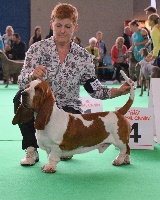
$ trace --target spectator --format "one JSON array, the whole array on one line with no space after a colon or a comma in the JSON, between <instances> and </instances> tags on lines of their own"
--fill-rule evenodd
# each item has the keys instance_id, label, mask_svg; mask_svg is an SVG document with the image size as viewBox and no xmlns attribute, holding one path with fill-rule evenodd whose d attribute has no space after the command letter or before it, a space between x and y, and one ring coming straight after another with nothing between
<instances>
[{"instance_id":1,"label":"spectator","mask_svg":"<svg viewBox=\"0 0 160 200\"><path fill-rule=\"evenodd\" d=\"M93 37L89 39L89 46L86 47L86 49L89 53L93 55L93 56L95 67L96 70L99 65L99 61L100 57L99 54L99 50L96 46L97 40L95 37ZM97 70L96 71L97 73Z\"/></svg>"},{"instance_id":2,"label":"spectator","mask_svg":"<svg viewBox=\"0 0 160 200\"><path fill-rule=\"evenodd\" d=\"M12 36L14 33L13 27L9 25L9 26L6 27L6 32L2 37L2 38L4 45L4 49L7 56L8 56L10 49L11 51L12 40Z\"/></svg>"},{"instance_id":3,"label":"spectator","mask_svg":"<svg viewBox=\"0 0 160 200\"><path fill-rule=\"evenodd\" d=\"M4 44L2 39L1 32L0 34L0 50L4 51Z\"/></svg>"},{"instance_id":4,"label":"spectator","mask_svg":"<svg viewBox=\"0 0 160 200\"><path fill-rule=\"evenodd\" d=\"M137 62L141 61L143 59L138 53L140 49L145 47L145 45L148 41L148 34L146 30L142 28L139 28L139 21L137 20L132 20L129 24L129 26L132 32L133 32L132 37L132 44L130 48L128 49L132 51L133 51L135 59L137 60Z\"/></svg>"},{"instance_id":5,"label":"spectator","mask_svg":"<svg viewBox=\"0 0 160 200\"><path fill-rule=\"evenodd\" d=\"M127 48L124 44L124 38L122 37L118 37L116 40L115 44L111 49L111 55L112 63L114 67L113 82L113 83L117 84L115 83L121 83L120 69L121 70L122 70L128 75L129 75L128 70L129 66L127 62L127 60L124 56L127 50Z\"/></svg>"},{"instance_id":6,"label":"spectator","mask_svg":"<svg viewBox=\"0 0 160 200\"><path fill-rule=\"evenodd\" d=\"M8 55L9 59L14 60L24 60L25 58L25 49L26 47L24 42L22 42L20 37L18 33L14 33L12 36L12 42L11 49L8 53ZM13 83L16 84L17 84L18 76L17 74L12 74L13 79Z\"/></svg>"},{"instance_id":7,"label":"spectator","mask_svg":"<svg viewBox=\"0 0 160 200\"><path fill-rule=\"evenodd\" d=\"M105 58L107 51L105 42L102 40L103 36L103 33L100 31L99 30L96 34L96 37L97 41L96 46L99 50L100 55L99 64L100 67L103 66L107 65L106 64ZM98 74L99 72L98 76L101 81L105 80L105 69L99 69Z\"/></svg>"},{"instance_id":8,"label":"spectator","mask_svg":"<svg viewBox=\"0 0 160 200\"><path fill-rule=\"evenodd\" d=\"M91 54L87 52L84 48L80 47L73 42L71 42L71 38L76 31L78 27L77 21L78 19L78 13L76 8L70 4L64 3L58 3L53 10L51 15L52 21L53 32L53 36L45 40L35 43L31 46L27 52L23 68L19 77L18 83L21 90L17 94L14 99L15 113L20 103L21 92L30 81L37 79L45 80L48 81L54 93L56 100L57 106L67 112L81 114L81 101L79 100L79 96L80 84L82 84L86 90L92 97L96 98L105 99L112 98L129 93L130 87L127 83L123 83L123 85L119 88L109 88L106 86L101 85L101 83L96 79L93 61ZM38 147L35 135L34 122L34 117L32 120L28 122L23 124L19 124L20 129L23 136L22 148L26 150L26 155L21 161L21 165L30 166L34 165L39 159L37 149ZM48 150L48 154L50 153Z\"/></svg>"},{"instance_id":9,"label":"spectator","mask_svg":"<svg viewBox=\"0 0 160 200\"><path fill-rule=\"evenodd\" d=\"M148 18L148 16L154 13L157 13L157 9L151 6L148 7L144 10L146 14L147 20ZM151 50L153 50L153 44L152 40L150 36L150 31L146 28L149 32L148 37L149 35L149 40L146 44L146 46L145 44L146 48L149 48L149 52Z\"/></svg>"},{"instance_id":10,"label":"spectator","mask_svg":"<svg viewBox=\"0 0 160 200\"><path fill-rule=\"evenodd\" d=\"M34 43L39 41L43 39L42 38L41 27L40 26L36 26L35 29L34 34L30 39L29 43L29 47Z\"/></svg>"},{"instance_id":11,"label":"spectator","mask_svg":"<svg viewBox=\"0 0 160 200\"><path fill-rule=\"evenodd\" d=\"M148 7L144 10L146 14L146 15L148 19L148 16L154 13L157 13L157 9L151 6Z\"/></svg>"},{"instance_id":12,"label":"spectator","mask_svg":"<svg viewBox=\"0 0 160 200\"><path fill-rule=\"evenodd\" d=\"M47 39L51 37L52 36L53 36L52 21L51 19L50 23L50 27L48 36L47 34L45 38L46 39Z\"/></svg>"},{"instance_id":13,"label":"spectator","mask_svg":"<svg viewBox=\"0 0 160 200\"><path fill-rule=\"evenodd\" d=\"M76 36L73 38L73 42L74 42L80 46L82 47L80 38Z\"/></svg>"},{"instance_id":14,"label":"spectator","mask_svg":"<svg viewBox=\"0 0 160 200\"><path fill-rule=\"evenodd\" d=\"M10 58L8 59L17 60L24 60L25 58L25 50L26 46L24 42L22 42L19 34L18 33L14 33L12 36L12 44L11 49L8 56Z\"/></svg>"},{"instance_id":15,"label":"spectator","mask_svg":"<svg viewBox=\"0 0 160 200\"><path fill-rule=\"evenodd\" d=\"M160 67L160 19L159 17L156 13L154 14L149 15L148 19L149 25L152 28L151 32L151 36L153 44L153 48L151 60L157 59L156 60L156 62L159 67Z\"/></svg>"},{"instance_id":16,"label":"spectator","mask_svg":"<svg viewBox=\"0 0 160 200\"><path fill-rule=\"evenodd\" d=\"M128 50L131 46L131 31L129 27L130 26L126 26L124 29L123 37L124 39L124 44L127 48Z\"/></svg>"}]
</instances>

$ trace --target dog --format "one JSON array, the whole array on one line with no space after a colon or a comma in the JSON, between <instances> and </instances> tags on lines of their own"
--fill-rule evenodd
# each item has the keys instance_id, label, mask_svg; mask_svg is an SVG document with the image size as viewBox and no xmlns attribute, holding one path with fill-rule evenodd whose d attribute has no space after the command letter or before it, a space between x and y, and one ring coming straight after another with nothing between
<instances>
[{"instance_id":1,"label":"dog","mask_svg":"<svg viewBox=\"0 0 160 200\"><path fill-rule=\"evenodd\" d=\"M156 66L155 65L154 61L146 61L146 58L149 58L151 56L148 51L147 48L142 48L139 52L139 56L140 54L142 58L143 56L143 60L141 60L141 61L137 63L135 67L137 71L140 71L140 79L141 91L139 95L139 96L143 96L143 91L147 90L146 89L146 82L148 82L148 97L149 95L150 83L150 79L153 78L160 78L160 68Z\"/></svg>"},{"instance_id":2,"label":"dog","mask_svg":"<svg viewBox=\"0 0 160 200\"><path fill-rule=\"evenodd\" d=\"M128 50L125 54L124 57L127 58L128 58L129 70L129 75L132 80L137 80L137 84L139 87L139 71L137 71L136 72L135 67L138 62L135 58L133 52Z\"/></svg>"},{"instance_id":3,"label":"dog","mask_svg":"<svg viewBox=\"0 0 160 200\"><path fill-rule=\"evenodd\" d=\"M129 121L124 116L132 105L134 98L134 88L131 84L128 78L128 82L131 86L129 99L125 105L118 110L113 112L102 112L86 114L74 114L68 113L57 107L55 98L53 93L49 85L46 81L36 80L32 81L22 93L22 103L19 107L12 121L13 125L27 122L28 120L32 118L34 113L35 118L35 122L36 136L38 143L39 147L47 152L48 156L49 162L42 167L42 171L48 173L52 173L56 172L56 164L60 161L60 157L71 156L75 154L83 153L88 152L95 149L98 149L99 153L103 153L111 143L120 149L119 155L113 160L112 164L117 166L125 164L130 164L130 153L129 140L130 136L131 128Z\"/></svg>"},{"instance_id":4,"label":"dog","mask_svg":"<svg viewBox=\"0 0 160 200\"><path fill-rule=\"evenodd\" d=\"M8 58L4 52L0 50L0 60L2 63L2 67L4 75L4 79L6 80L6 85L5 87L7 88L9 84L9 79L11 74L16 74L17 78L20 73L24 63L24 61L16 61L8 59Z\"/></svg>"}]
</instances>

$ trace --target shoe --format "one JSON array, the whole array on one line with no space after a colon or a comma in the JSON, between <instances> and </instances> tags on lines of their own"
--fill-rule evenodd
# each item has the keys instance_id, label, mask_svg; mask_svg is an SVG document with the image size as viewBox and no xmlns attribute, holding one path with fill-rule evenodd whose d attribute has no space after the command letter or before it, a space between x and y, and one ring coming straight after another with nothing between
<instances>
[{"instance_id":1,"label":"shoe","mask_svg":"<svg viewBox=\"0 0 160 200\"><path fill-rule=\"evenodd\" d=\"M71 159L72 159L73 156L68 156L64 157L60 157L60 160L63 161L67 161Z\"/></svg>"},{"instance_id":2,"label":"shoe","mask_svg":"<svg viewBox=\"0 0 160 200\"><path fill-rule=\"evenodd\" d=\"M35 163L39 161L39 155L37 151L36 151L34 147L28 147L26 150L26 155L20 162L21 165L24 166L31 166L35 165Z\"/></svg>"}]
</instances>

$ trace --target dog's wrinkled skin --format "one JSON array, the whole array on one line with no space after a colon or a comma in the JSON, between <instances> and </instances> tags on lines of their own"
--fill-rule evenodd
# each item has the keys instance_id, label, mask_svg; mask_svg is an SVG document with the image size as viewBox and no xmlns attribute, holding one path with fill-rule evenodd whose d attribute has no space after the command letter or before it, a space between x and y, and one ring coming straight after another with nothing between
<instances>
[{"instance_id":1,"label":"dog's wrinkled skin","mask_svg":"<svg viewBox=\"0 0 160 200\"><path fill-rule=\"evenodd\" d=\"M148 87L148 94L149 96L150 83L150 79L153 78L160 78L160 68L156 66L155 67L155 62L153 61L146 61L146 59L150 56L147 49L146 48L142 48L139 52L139 56L140 54L143 58L143 60L137 63L137 65L135 67L137 71L140 71L140 79L141 91L139 95L139 96L143 96L143 91L146 91L146 84Z\"/></svg>"},{"instance_id":2,"label":"dog's wrinkled skin","mask_svg":"<svg viewBox=\"0 0 160 200\"><path fill-rule=\"evenodd\" d=\"M104 152L110 144L114 144L116 146L120 149L119 155L113 160L112 164L115 165L130 164L130 149L128 144L129 142L131 127L128 121L124 116L131 106L133 102L134 98L134 87L131 87L130 93L130 97L126 104L121 108L117 111L113 112L105 112L86 114L73 114L67 113L57 107L56 105L54 96L48 83L44 81L35 80L31 82L22 94L22 103L18 109L16 114L13 119L12 123L15 124L23 123L27 121L27 117L28 115L28 120L32 118L33 111L35 115L35 121L36 135L38 142L40 148L46 151L48 156L49 162L42 167L42 172L52 173L56 172L56 166L59 161L61 156L71 156L78 153L84 153L96 149L98 149L100 153ZM30 111L30 114L27 112Z\"/></svg>"},{"instance_id":3,"label":"dog's wrinkled skin","mask_svg":"<svg viewBox=\"0 0 160 200\"><path fill-rule=\"evenodd\" d=\"M6 80L6 86L4 87L8 87L9 83L9 79L11 74L16 74L17 76L19 75L21 70L23 66L24 61L16 61L8 59L4 52L0 50L0 61L2 62L2 66L5 80Z\"/></svg>"}]
</instances>

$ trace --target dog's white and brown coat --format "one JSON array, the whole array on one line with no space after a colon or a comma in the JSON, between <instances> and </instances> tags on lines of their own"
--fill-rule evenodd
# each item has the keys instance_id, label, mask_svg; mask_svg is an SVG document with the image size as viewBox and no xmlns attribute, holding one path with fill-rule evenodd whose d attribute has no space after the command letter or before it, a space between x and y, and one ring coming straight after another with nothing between
<instances>
[{"instance_id":1,"label":"dog's white and brown coat","mask_svg":"<svg viewBox=\"0 0 160 200\"><path fill-rule=\"evenodd\" d=\"M22 103L19 108L13 120L12 124L18 124L23 123L27 121L33 117L33 112L35 115L35 121L36 135L38 142L39 146L47 152L49 160L48 164L44 165L41 169L45 172L55 172L57 163L60 159L61 156L71 156L76 153L83 153L97 148L101 154L110 144L113 144L119 148L120 152L116 159L113 162L114 165L130 164L130 160L129 156L130 154L129 141L131 128L129 123L124 115L129 109L133 102L134 96L134 89L135 88L131 87L131 94L129 99L125 105L117 111L113 112L103 112L88 114L73 114L67 113L57 107L53 93L49 85L46 81L40 81L36 80L32 81L24 91L22 95Z\"/></svg>"}]
</instances>

